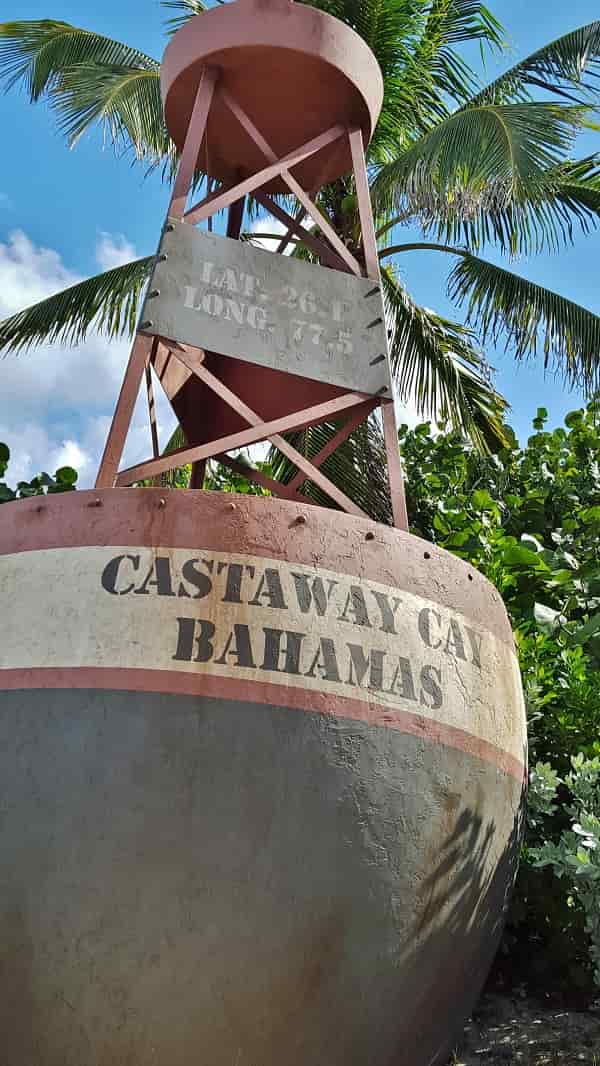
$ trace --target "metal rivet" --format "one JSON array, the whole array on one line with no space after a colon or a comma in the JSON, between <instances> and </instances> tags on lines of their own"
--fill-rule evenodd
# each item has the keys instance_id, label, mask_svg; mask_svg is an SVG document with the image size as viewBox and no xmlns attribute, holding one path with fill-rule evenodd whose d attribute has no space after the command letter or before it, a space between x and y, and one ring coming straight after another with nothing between
<instances>
[{"instance_id":1,"label":"metal rivet","mask_svg":"<svg viewBox=\"0 0 600 1066\"><path fill-rule=\"evenodd\" d=\"M173 232L175 228L174 224L170 223L168 223L165 227L165 231L168 232Z\"/></svg>"},{"instance_id":2,"label":"metal rivet","mask_svg":"<svg viewBox=\"0 0 600 1066\"><path fill-rule=\"evenodd\" d=\"M237 505L233 502L229 502L227 509L230 511L234 511L237 509Z\"/></svg>"},{"instance_id":3,"label":"metal rivet","mask_svg":"<svg viewBox=\"0 0 600 1066\"><path fill-rule=\"evenodd\" d=\"M376 395L381 395L389 390L387 386L383 386L377 391Z\"/></svg>"},{"instance_id":4,"label":"metal rivet","mask_svg":"<svg viewBox=\"0 0 600 1066\"><path fill-rule=\"evenodd\" d=\"M152 320L146 320L140 324L139 329L142 330L152 328L153 324Z\"/></svg>"},{"instance_id":5,"label":"metal rivet","mask_svg":"<svg viewBox=\"0 0 600 1066\"><path fill-rule=\"evenodd\" d=\"M370 541L374 540L375 539L375 535L373 531L368 531L365 535L365 540Z\"/></svg>"},{"instance_id":6,"label":"metal rivet","mask_svg":"<svg viewBox=\"0 0 600 1066\"><path fill-rule=\"evenodd\" d=\"M159 262L162 262L167 261L168 257L169 256L165 253L161 253L157 258Z\"/></svg>"},{"instance_id":7,"label":"metal rivet","mask_svg":"<svg viewBox=\"0 0 600 1066\"><path fill-rule=\"evenodd\" d=\"M159 506L160 508L164 508L166 505L166 499L164 498L160 498L159 502Z\"/></svg>"},{"instance_id":8,"label":"metal rivet","mask_svg":"<svg viewBox=\"0 0 600 1066\"><path fill-rule=\"evenodd\" d=\"M152 289L148 294L148 298L155 298L159 296L160 294L160 289Z\"/></svg>"},{"instance_id":9,"label":"metal rivet","mask_svg":"<svg viewBox=\"0 0 600 1066\"><path fill-rule=\"evenodd\" d=\"M431 558L431 556L429 552L425 551L424 554L424 558L427 560Z\"/></svg>"},{"instance_id":10,"label":"metal rivet","mask_svg":"<svg viewBox=\"0 0 600 1066\"><path fill-rule=\"evenodd\" d=\"M98 507L102 505L102 502L100 498L95 498L94 500L89 502L88 505L90 507Z\"/></svg>"},{"instance_id":11,"label":"metal rivet","mask_svg":"<svg viewBox=\"0 0 600 1066\"><path fill-rule=\"evenodd\" d=\"M467 574L468 578L469 581L473 581L473 576L471 574Z\"/></svg>"},{"instance_id":12,"label":"metal rivet","mask_svg":"<svg viewBox=\"0 0 600 1066\"><path fill-rule=\"evenodd\" d=\"M296 524L304 524L308 521L305 515L302 514L297 516L296 520Z\"/></svg>"}]
</instances>

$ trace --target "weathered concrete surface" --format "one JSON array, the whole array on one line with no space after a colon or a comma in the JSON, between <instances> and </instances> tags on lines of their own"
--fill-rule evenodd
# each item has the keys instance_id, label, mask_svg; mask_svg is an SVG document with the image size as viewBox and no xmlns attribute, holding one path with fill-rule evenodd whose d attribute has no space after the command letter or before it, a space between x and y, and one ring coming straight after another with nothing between
<instances>
[{"instance_id":1,"label":"weathered concrete surface","mask_svg":"<svg viewBox=\"0 0 600 1066\"><path fill-rule=\"evenodd\" d=\"M332 512L266 499L154 490L113 490L8 504L0 512L0 846L3 859L0 883L0 1024L4 1066L198 1066L431 1066L442 1061L476 996L496 944L514 871L526 746L523 705L510 629L499 595L471 567L408 534Z\"/></svg>"},{"instance_id":2,"label":"weathered concrete surface","mask_svg":"<svg viewBox=\"0 0 600 1066\"><path fill-rule=\"evenodd\" d=\"M358 277L252 247L246 243L198 230L188 224L170 220L159 245L159 253L140 320L147 332L260 365L372 395L391 395L388 349L381 292L372 279Z\"/></svg>"},{"instance_id":3,"label":"weathered concrete surface","mask_svg":"<svg viewBox=\"0 0 600 1066\"><path fill-rule=\"evenodd\" d=\"M2 694L0 736L2 790L0 916L0 1023L4 1066L144 1066L148 1063L223 1066L367 1066L423 1066L442 1057L476 996L495 946L515 859L515 815L521 788L514 778L464 753L379 727L249 703L122 692L42 690Z\"/></svg>"}]
</instances>

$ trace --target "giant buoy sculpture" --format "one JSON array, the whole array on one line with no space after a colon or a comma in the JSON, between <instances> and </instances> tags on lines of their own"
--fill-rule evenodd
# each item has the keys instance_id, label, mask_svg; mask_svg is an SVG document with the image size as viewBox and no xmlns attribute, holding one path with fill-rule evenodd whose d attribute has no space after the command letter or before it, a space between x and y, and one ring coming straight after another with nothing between
<instances>
[{"instance_id":1,"label":"giant buoy sculpture","mask_svg":"<svg viewBox=\"0 0 600 1066\"><path fill-rule=\"evenodd\" d=\"M364 155L382 104L382 80L375 58L355 32L327 14L287 0L239 0L196 17L174 35L163 60L162 90L167 126L181 154L172 199L95 490L7 505L0 512L0 789L0 1028L4 1066L430 1066L443 1063L483 981L496 947L515 868L526 747L523 702L511 630L499 594L469 565L408 534L375 238ZM383 418L394 525L375 524L323 474L324 459L376 408ZM235 450L265 439L274 442L297 466L297 475L285 484L251 473L274 493L268 498L129 486L190 462L197 487L210 457L236 467ZM320 185L353 171L362 229L362 255L355 256L314 202ZM296 236L321 264L253 248L238 239L248 194L287 226L278 253ZM119 469L136 395L145 379L151 411L154 457L132 468ZM185 431L187 445L175 455L159 455L153 409L153 380L159 380ZM282 434L329 420L341 425L329 444L309 461ZM300 490L311 479L339 509L316 507ZM197 170L213 179L203 200L186 206ZM226 207L227 236L196 227ZM300 201L293 215L279 191Z\"/></svg>"}]
</instances>

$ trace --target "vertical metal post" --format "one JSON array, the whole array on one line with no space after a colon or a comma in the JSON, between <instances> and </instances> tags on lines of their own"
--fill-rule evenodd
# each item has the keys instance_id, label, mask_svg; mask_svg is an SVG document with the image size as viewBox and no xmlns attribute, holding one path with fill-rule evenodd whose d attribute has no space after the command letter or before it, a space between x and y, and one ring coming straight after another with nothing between
<instances>
[{"instance_id":1,"label":"vertical metal post","mask_svg":"<svg viewBox=\"0 0 600 1066\"><path fill-rule=\"evenodd\" d=\"M349 131L349 139L352 158L361 228L366 270L367 276L376 280L380 278L379 260L376 237L373 219L362 134L360 128Z\"/></svg>"},{"instance_id":2,"label":"vertical metal post","mask_svg":"<svg viewBox=\"0 0 600 1066\"><path fill-rule=\"evenodd\" d=\"M179 220L183 220L187 198L193 179L212 101L217 78L217 71L213 68L207 67L203 71L191 116L181 156L168 214Z\"/></svg>"},{"instance_id":3,"label":"vertical metal post","mask_svg":"<svg viewBox=\"0 0 600 1066\"><path fill-rule=\"evenodd\" d=\"M228 215L226 231L226 237L233 239L239 239L243 220L246 198L243 198L231 204L228 210Z\"/></svg>"},{"instance_id":4,"label":"vertical metal post","mask_svg":"<svg viewBox=\"0 0 600 1066\"><path fill-rule=\"evenodd\" d=\"M123 381L104 451L96 481L96 488L113 488L116 478L140 385L153 343L152 338L140 334L136 334Z\"/></svg>"},{"instance_id":5,"label":"vertical metal post","mask_svg":"<svg viewBox=\"0 0 600 1066\"><path fill-rule=\"evenodd\" d=\"M381 277L376 235L373 218L362 132L359 128L348 131L352 158L361 227L364 257L367 276L381 283ZM408 519L402 470L400 461L397 426L393 401L383 401L381 406L392 508L393 525L408 532Z\"/></svg>"},{"instance_id":6,"label":"vertical metal post","mask_svg":"<svg viewBox=\"0 0 600 1066\"><path fill-rule=\"evenodd\" d=\"M203 486L206 468L206 460L201 460L193 463L191 472L190 485L190 489L202 489Z\"/></svg>"},{"instance_id":7,"label":"vertical metal post","mask_svg":"<svg viewBox=\"0 0 600 1066\"><path fill-rule=\"evenodd\" d=\"M393 401L386 401L381 404L385 445L386 450L392 507L393 524L398 528L408 531L408 519L404 487L404 481L400 461L397 429Z\"/></svg>"},{"instance_id":8,"label":"vertical metal post","mask_svg":"<svg viewBox=\"0 0 600 1066\"><path fill-rule=\"evenodd\" d=\"M145 373L147 396L149 417L154 458L158 458L159 454L159 446L157 425L156 418L156 409L154 396L150 363L148 362L145 368ZM158 346L156 340L153 349Z\"/></svg>"}]
</instances>

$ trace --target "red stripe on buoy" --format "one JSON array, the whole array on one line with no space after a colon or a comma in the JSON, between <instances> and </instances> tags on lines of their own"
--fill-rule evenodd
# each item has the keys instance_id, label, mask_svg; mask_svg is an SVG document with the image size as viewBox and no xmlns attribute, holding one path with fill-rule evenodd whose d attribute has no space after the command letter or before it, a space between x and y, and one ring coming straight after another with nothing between
<instances>
[{"instance_id":1,"label":"red stripe on buoy","mask_svg":"<svg viewBox=\"0 0 600 1066\"><path fill-rule=\"evenodd\" d=\"M137 691L234 700L282 707L339 718L350 719L416 736L462 751L494 765L520 782L525 777L525 758L521 761L508 752L471 733L428 717L382 704L278 684L258 682L172 671L113 668L82 667L78 668L36 668L0 670L0 690L37 689L89 689Z\"/></svg>"}]
</instances>

